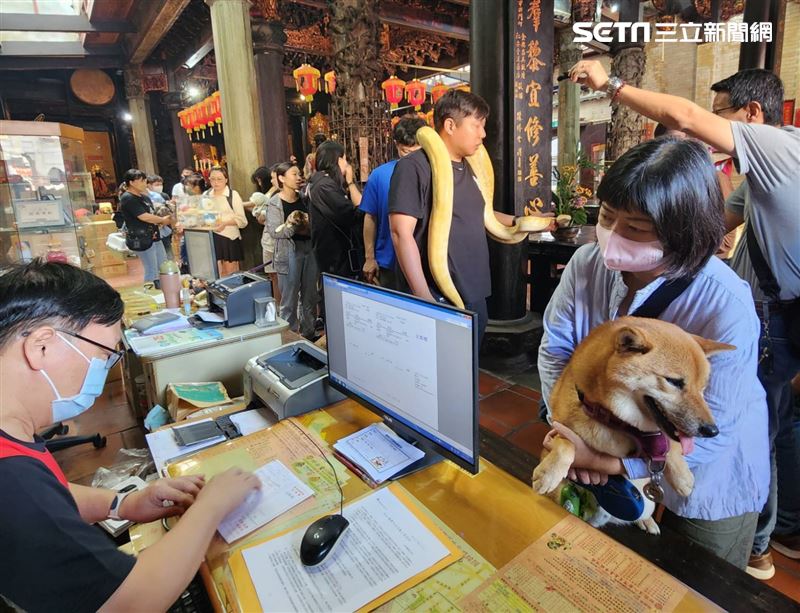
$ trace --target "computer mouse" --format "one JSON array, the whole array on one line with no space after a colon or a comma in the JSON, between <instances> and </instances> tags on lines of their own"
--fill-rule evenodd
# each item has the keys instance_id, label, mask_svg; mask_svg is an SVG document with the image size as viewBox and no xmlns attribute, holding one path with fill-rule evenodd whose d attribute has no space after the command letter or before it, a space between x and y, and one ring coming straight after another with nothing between
<instances>
[{"instance_id":1,"label":"computer mouse","mask_svg":"<svg viewBox=\"0 0 800 613\"><path fill-rule=\"evenodd\" d=\"M306 566L314 566L320 564L331 552L339 539L349 525L349 521L341 514L333 514L319 519L310 525L303 536L300 548L300 556L302 563Z\"/></svg>"}]
</instances>

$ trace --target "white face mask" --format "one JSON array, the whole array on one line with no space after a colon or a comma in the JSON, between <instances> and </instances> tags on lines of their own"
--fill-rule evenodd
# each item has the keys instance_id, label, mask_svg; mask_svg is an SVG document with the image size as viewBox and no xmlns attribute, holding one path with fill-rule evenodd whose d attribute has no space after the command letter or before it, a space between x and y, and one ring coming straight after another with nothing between
<instances>
[{"instance_id":1,"label":"white face mask","mask_svg":"<svg viewBox=\"0 0 800 613\"><path fill-rule=\"evenodd\" d=\"M653 270L663 265L666 260L664 253L663 245L658 241L637 242L622 236L598 224L596 230L598 242L606 267L611 270L626 272L644 272Z\"/></svg>"}]
</instances>

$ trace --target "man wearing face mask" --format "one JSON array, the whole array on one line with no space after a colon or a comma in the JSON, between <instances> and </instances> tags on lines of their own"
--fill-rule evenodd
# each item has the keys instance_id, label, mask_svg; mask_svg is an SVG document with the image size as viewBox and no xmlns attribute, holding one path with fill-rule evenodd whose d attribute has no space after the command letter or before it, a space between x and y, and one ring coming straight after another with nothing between
<instances>
[{"instance_id":1,"label":"man wearing face mask","mask_svg":"<svg viewBox=\"0 0 800 613\"><path fill-rule=\"evenodd\" d=\"M69 483L37 432L53 423L74 418L88 409L102 392L108 371L119 361L120 321L124 307L119 294L100 278L68 264L35 262L0 271L0 490L4 496L0 509L0 541L4 547L0 562L0 596L27 611L165 610L177 599L196 572L219 522L261 483L253 474L236 469L220 474L206 484L202 476L156 480L145 489L127 494ZM118 551L108 538L90 524L108 518L147 522L175 514L183 517L163 539L134 558Z\"/></svg>"}]
</instances>

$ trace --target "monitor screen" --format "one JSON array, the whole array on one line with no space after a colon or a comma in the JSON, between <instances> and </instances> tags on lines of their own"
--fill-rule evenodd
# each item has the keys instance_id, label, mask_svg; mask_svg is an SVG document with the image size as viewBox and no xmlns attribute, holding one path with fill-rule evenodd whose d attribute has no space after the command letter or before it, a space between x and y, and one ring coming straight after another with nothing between
<instances>
[{"instance_id":1,"label":"monitor screen","mask_svg":"<svg viewBox=\"0 0 800 613\"><path fill-rule=\"evenodd\" d=\"M186 228L184 232L190 274L194 277L199 279L211 281L219 278L217 261L212 232L205 230L190 229Z\"/></svg>"},{"instance_id":2,"label":"monitor screen","mask_svg":"<svg viewBox=\"0 0 800 613\"><path fill-rule=\"evenodd\" d=\"M475 314L378 287L325 274L323 280L330 384L386 418L388 426L395 428L397 421L424 445L426 441L438 452L474 474L478 470L477 323Z\"/></svg>"}]
</instances>

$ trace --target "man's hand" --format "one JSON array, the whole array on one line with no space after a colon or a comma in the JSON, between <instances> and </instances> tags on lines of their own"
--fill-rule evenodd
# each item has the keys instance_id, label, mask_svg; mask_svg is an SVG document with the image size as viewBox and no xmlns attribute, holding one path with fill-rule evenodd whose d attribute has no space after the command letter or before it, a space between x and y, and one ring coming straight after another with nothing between
<instances>
[{"instance_id":1,"label":"man's hand","mask_svg":"<svg viewBox=\"0 0 800 613\"><path fill-rule=\"evenodd\" d=\"M353 168L351 164L347 163L347 165L345 171L345 178L346 182L348 185L352 183L353 183L354 172Z\"/></svg>"},{"instance_id":2,"label":"man's hand","mask_svg":"<svg viewBox=\"0 0 800 613\"><path fill-rule=\"evenodd\" d=\"M160 479L148 485L145 489L134 492L125 497L119 510L120 517L139 523L150 522L164 517L180 515L194 502L205 482L203 476L189 476L169 479ZM164 502L172 502L171 506L164 506Z\"/></svg>"},{"instance_id":3,"label":"man's hand","mask_svg":"<svg viewBox=\"0 0 800 613\"><path fill-rule=\"evenodd\" d=\"M364 264L362 269L365 279L369 283L374 283L375 280L379 271L379 266L377 262L374 258L367 258Z\"/></svg>"},{"instance_id":4,"label":"man's hand","mask_svg":"<svg viewBox=\"0 0 800 613\"><path fill-rule=\"evenodd\" d=\"M261 482L254 473L237 468L231 468L213 477L200 493L197 499L197 504L202 504L204 509L209 508L216 513L220 521L230 512L238 507L252 490L261 488Z\"/></svg>"},{"instance_id":5,"label":"man's hand","mask_svg":"<svg viewBox=\"0 0 800 613\"><path fill-rule=\"evenodd\" d=\"M575 83L579 83L588 87L594 91L606 91L608 84L608 76L604 68L600 62L595 60L583 60L576 63L569 71L570 80Z\"/></svg>"},{"instance_id":6,"label":"man's hand","mask_svg":"<svg viewBox=\"0 0 800 613\"><path fill-rule=\"evenodd\" d=\"M598 452L590 447L573 431L559 422L553 422L553 428L544 439L544 449L550 450L554 436L561 436L571 442L575 448L575 458L569 473L569 478L588 484L606 484L609 474L620 474L624 472L621 460L613 456Z\"/></svg>"},{"instance_id":7,"label":"man's hand","mask_svg":"<svg viewBox=\"0 0 800 613\"><path fill-rule=\"evenodd\" d=\"M168 215L161 218L163 222L160 222L164 225L171 225L172 221L172 217Z\"/></svg>"}]
</instances>

